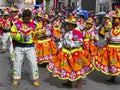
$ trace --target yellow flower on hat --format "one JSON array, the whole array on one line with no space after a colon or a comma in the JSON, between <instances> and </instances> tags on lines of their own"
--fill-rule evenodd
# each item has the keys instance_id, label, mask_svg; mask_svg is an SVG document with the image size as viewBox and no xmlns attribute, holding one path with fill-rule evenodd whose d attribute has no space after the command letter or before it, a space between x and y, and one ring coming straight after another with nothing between
<instances>
[{"instance_id":1,"label":"yellow flower on hat","mask_svg":"<svg viewBox=\"0 0 120 90\"><path fill-rule=\"evenodd\" d=\"M43 16L42 12L38 12L37 16L39 17L43 17Z\"/></svg>"},{"instance_id":2,"label":"yellow flower on hat","mask_svg":"<svg viewBox=\"0 0 120 90\"><path fill-rule=\"evenodd\" d=\"M86 24L87 23L93 24L94 22L92 18L90 17L86 20Z\"/></svg>"},{"instance_id":3,"label":"yellow flower on hat","mask_svg":"<svg viewBox=\"0 0 120 90\"><path fill-rule=\"evenodd\" d=\"M11 13L13 11L18 11L18 9L17 8L12 6L10 9Z\"/></svg>"},{"instance_id":4,"label":"yellow flower on hat","mask_svg":"<svg viewBox=\"0 0 120 90\"><path fill-rule=\"evenodd\" d=\"M71 14L67 19L66 21L69 23L71 23L76 24L77 21L75 17Z\"/></svg>"}]
</instances>

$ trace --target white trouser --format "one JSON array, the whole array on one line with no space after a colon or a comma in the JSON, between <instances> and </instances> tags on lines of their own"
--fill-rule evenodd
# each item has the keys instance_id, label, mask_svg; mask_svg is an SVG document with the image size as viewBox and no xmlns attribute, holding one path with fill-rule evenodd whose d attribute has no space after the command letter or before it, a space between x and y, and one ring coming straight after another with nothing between
<instances>
[{"instance_id":1,"label":"white trouser","mask_svg":"<svg viewBox=\"0 0 120 90\"><path fill-rule=\"evenodd\" d=\"M13 49L14 51L13 46L12 39L10 37L10 32L6 32L8 33L3 33L2 40L2 49L5 49L6 51L7 44L7 40L11 41L10 42L10 45L9 50L12 61L13 59Z\"/></svg>"},{"instance_id":2,"label":"white trouser","mask_svg":"<svg viewBox=\"0 0 120 90\"><path fill-rule=\"evenodd\" d=\"M2 45L3 43L2 48L2 49L6 49L7 43L8 38L10 41L10 52L13 51L13 47L12 40L10 37L10 33L8 31L7 33L3 33L2 40Z\"/></svg>"},{"instance_id":3,"label":"white trouser","mask_svg":"<svg viewBox=\"0 0 120 90\"><path fill-rule=\"evenodd\" d=\"M24 54L26 56L29 61L30 66L32 71L33 80L40 78L39 77L38 68L36 60L36 54L35 47L16 47L14 51L15 59L14 58L13 71L14 69L13 74L13 79L21 79L21 67L23 62Z\"/></svg>"}]
</instances>

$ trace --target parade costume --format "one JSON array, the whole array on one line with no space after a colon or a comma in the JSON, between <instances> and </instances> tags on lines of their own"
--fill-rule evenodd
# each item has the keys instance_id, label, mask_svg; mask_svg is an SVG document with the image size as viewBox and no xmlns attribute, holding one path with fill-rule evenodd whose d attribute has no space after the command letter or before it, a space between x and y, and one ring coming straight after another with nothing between
<instances>
[{"instance_id":1,"label":"parade costume","mask_svg":"<svg viewBox=\"0 0 120 90\"><path fill-rule=\"evenodd\" d=\"M11 16L10 18L11 28L13 24L16 23L19 18L18 17L18 9L14 7L11 7L10 10L10 14ZM13 64L14 60L14 41L13 39L11 45L10 43L11 49L10 56Z\"/></svg>"},{"instance_id":2,"label":"parade costume","mask_svg":"<svg viewBox=\"0 0 120 90\"><path fill-rule=\"evenodd\" d=\"M108 45L105 45L99 52L98 57L96 57L95 65L97 70L101 71L102 72L107 75L115 76L120 74L120 33L119 35L120 31L120 24L113 26L110 32L110 34L108 40L109 41ZM116 9L115 13L116 11L116 13L113 17L113 19L118 20L118 18L120 23L120 9ZM111 79L113 82L114 80L113 78L113 80Z\"/></svg>"},{"instance_id":3,"label":"parade costume","mask_svg":"<svg viewBox=\"0 0 120 90\"><path fill-rule=\"evenodd\" d=\"M27 9L23 11L23 16L22 18L17 20L17 22L15 22L11 29L11 38L15 41L14 43L15 47L14 52L15 58L13 66L13 86L14 86L18 85L21 78L21 69L24 56L26 55L27 59L28 58L32 72L33 81L33 85L35 86L39 86L39 75L38 68L36 60L36 53L35 49L33 36L34 36L35 25L32 19L31 21L30 18L28 18L30 21L26 23L25 22L26 18L24 21L24 18L32 16L31 15L31 14L30 10ZM25 14L28 13L30 14ZM30 16L27 16L28 15Z\"/></svg>"},{"instance_id":4,"label":"parade costume","mask_svg":"<svg viewBox=\"0 0 120 90\"><path fill-rule=\"evenodd\" d=\"M86 24L88 24L92 26L89 28L85 28L83 32L83 38L85 38L83 39L84 41L86 49L88 50L91 55L93 57L97 55L97 52L98 52L98 42L97 42L99 40L98 33L97 34L95 29L93 25L93 20L90 18L87 19ZM87 26L88 26L88 25Z\"/></svg>"},{"instance_id":5,"label":"parade costume","mask_svg":"<svg viewBox=\"0 0 120 90\"><path fill-rule=\"evenodd\" d=\"M85 21L82 19L82 20L78 19L77 21L77 25L82 31L84 28Z\"/></svg>"},{"instance_id":6,"label":"parade costume","mask_svg":"<svg viewBox=\"0 0 120 90\"><path fill-rule=\"evenodd\" d=\"M4 13L4 18L2 20L2 28L3 32L2 39L2 52L5 52L6 51L7 43L8 38L10 40L10 44L12 43L12 39L10 37L10 31L11 25L9 17L9 13L7 12ZM10 45L9 50L11 54L12 48L12 46Z\"/></svg>"},{"instance_id":7,"label":"parade costume","mask_svg":"<svg viewBox=\"0 0 120 90\"><path fill-rule=\"evenodd\" d=\"M35 32L36 46L36 50L37 62L40 64L44 63L48 63L53 57L57 52L57 47L54 41L53 41L51 37L52 33L52 28L50 24L43 25L41 25L39 26L39 23L38 25L39 27L37 28L36 28ZM42 23L44 24L46 22ZM45 19L44 16L43 18ZM47 18L46 19L47 21Z\"/></svg>"},{"instance_id":8,"label":"parade costume","mask_svg":"<svg viewBox=\"0 0 120 90\"><path fill-rule=\"evenodd\" d=\"M110 37L108 36L109 34L110 29L111 31L112 25L112 24L109 18L111 17L107 14L105 16L105 20L104 25L100 32L100 34L104 36L106 41L107 37Z\"/></svg>"},{"instance_id":9,"label":"parade costume","mask_svg":"<svg viewBox=\"0 0 120 90\"><path fill-rule=\"evenodd\" d=\"M66 33L63 39L59 44L58 48L60 49L55 57L51 60L47 66L47 68L51 73L52 71L52 73L54 77L58 77L59 79L66 80L75 81L81 78L85 78L87 74L88 74L94 69L91 61L90 58L89 52L83 49L83 41L82 32L77 28L75 28L75 29Z\"/></svg>"},{"instance_id":10,"label":"parade costume","mask_svg":"<svg viewBox=\"0 0 120 90\"><path fill-rule=\"evenodd\" d=\"M52 30L53 28L53 34L56 39L58 39L62 38L63 34L62 31L63 33L61 26L62 24L60 20L59 19L59 18L52 23L53 27Z\"/></svg>"},{"instance_id":11,"label":"parade costume","mask_svg":"<svg viewBox=\"0 0 120 90\"><path fill-rule=\"evenodd\" d=\"M39 31L36 30L37 33L40 32L38 33L42 35L36 36L36 48L37 62L41 64L41 63L48 62L52 59L52 58L57 52L57 48L55 42L52 40L50 34L51 36L51 26L48 25L40 29L39 30Z\"/></svg>"},{"instance_id":12,"label":"parade costume","mask_svg":"<svg viewBox=\"0 0 120 90\"><path fill-rule=\"evenodd\" d=\"M81 31L82 30L83 30L85 26L85 22L84 18L85 20L85 15L81 13L78 13L76 17L77 19L77 25Z\"/></svg>"}]
</instances>

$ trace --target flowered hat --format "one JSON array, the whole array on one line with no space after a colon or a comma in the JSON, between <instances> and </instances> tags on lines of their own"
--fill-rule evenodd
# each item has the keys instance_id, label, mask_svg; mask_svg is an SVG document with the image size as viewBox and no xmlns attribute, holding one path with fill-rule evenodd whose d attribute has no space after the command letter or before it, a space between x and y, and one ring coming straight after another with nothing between
<instances>
[{"instance_id":1,"label":"flowered hat","mask_svg":"<svg viewBox=\"0 0 120 90\"><path fill-rule=\"evenodd\" d=\"M2 10L5 12L10 12L11 8L10 7L8 7Z\"/></svg>"},{"instance_id":2,"label":"flowered hat","mask_svg":"<svg viewBox=\"0 0 120 90\"><path fill-rule=\"evenodd\" d=\"M87 23L93 24L94 22L92 18L90 17L86 20L86 24Z\"/></svg>"},{"instance_id":3,"label":"flowered hat","mask_svg":"<svg viewBox=\"0 0 120 90\"><path fill-rule=\"evenodd\" d=\"M116 6L115 9L116 7L115 14L114 13L113 17L117 17L120 18L120 6Z\"/></svg>"},{"instance_id":4,"label":"flowered hat","mask_svg":"<svg viewBox=\"0 0 120 90\"><path fill-rule=\"evenodd\" d=\"M107 14L106 13L105 18L110 18L109 14Z\"/></svg>"},{"instance_id":5,"label":"flowered hat","mask_svg":"<svg viewBox=\"0 0 120 90\"><path fill-rule=\"evenodd\" d=\"M37 17L41 17L42 19L43 15L42 12L38 12Z\"/></svg>"},{"instance_id":6,"label":"flowered hat","mask_svg":"<svg viewBox=\"0 0 120 90\"><path fill-rule=\"evenodd\" d=\"M19 10L15 7L11 7L10 10L10 12L17 12Z\"/></svg>"},{"instance_id":7,"label":"flowered hat","mask_svg":"<svg viewBox=\"0 0 120 90\"><path fill-rule=\"evenodd\" d=\"M7 8L6 7L3 11L3 15L9 15L9 9Z\"/></svg>"},{"instance_id":8,"label":"flowered hat","mask_svg":"<svg viewBox=\"0 0 120 90\"><path fill-rule=\"evenodd\" d=\"M9 14L6 10L3 15L5 16L6 15L10 16L9 15Z\"/></svg>"},{"instance_id":9,"label":"flowered hat","mask_svg":"<svg viewBox=\"0 0 120 90\"><path fill-rule=\"evenodd\" d=\"M77 21L75 17L71 14L65 21L68 23L75 24L76 24Z\"/></svg>"}]
</instances>

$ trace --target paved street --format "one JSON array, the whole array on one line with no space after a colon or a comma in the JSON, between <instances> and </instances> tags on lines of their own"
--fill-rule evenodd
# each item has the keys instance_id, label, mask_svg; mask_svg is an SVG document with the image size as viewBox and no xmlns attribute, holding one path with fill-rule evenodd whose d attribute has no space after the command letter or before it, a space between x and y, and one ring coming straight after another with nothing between
<instances>
[{"instance_id":1,"label":"paved street","mask_svg":"<svg viewBox=\"0 0 120 90\"><path fill-rule=\"evenodd\" d=\"M78 90L74 87L76 83L76 82L73 83L73 87L71 88L67 88L62 86L62 83L66 81L62 81L56 78L53 78L47 70L46 68L40 67L39 66L40 80L40 86L38 87L34 87L31 82L31 75L30 68L27 62L27 60L25 57L24 62L25 60L22 70L22 77L21 82L19 86L15 87L11 85L12 81L12 68L10 59L8 51L4 54L0 54L0 90ZM83 83L82 89L81 87L79 90L115 90L113 89L117 90L120 90L120 79L118 76L117 78L117 82L115 83L109 83L104 81L110 77L108 76L107 76L95 70L89 75L88 76L88 77L84 79L82 79ZM105 41L101 39L100 42L101 45L99 46L103 46L104 42ZM1 43L0 46L1 48Z\"/></svg>"}]
</instances>

